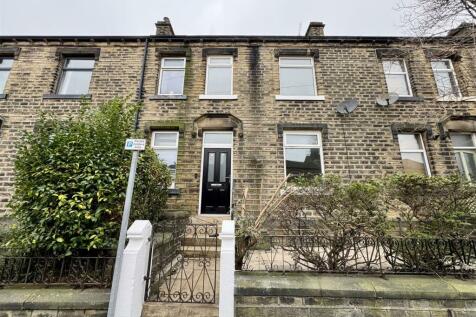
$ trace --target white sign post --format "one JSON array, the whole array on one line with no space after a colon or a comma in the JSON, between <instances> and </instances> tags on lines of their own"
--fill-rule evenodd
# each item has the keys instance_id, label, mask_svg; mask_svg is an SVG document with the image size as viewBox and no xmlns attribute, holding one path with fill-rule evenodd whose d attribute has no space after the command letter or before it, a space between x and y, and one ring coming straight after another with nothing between
<instances>
[{"instance_id":1,"label":"white sign post","mask_svg":"<svg viewBox=\"0 0 476 317\"><path fill-rule=\"evenodd\" d=\"M125 145L125 150L129 150L133 151L128 182L124 207L123 211L122 220L119 239L117 249L111 290L108 310L107 317L115 317L115 310L117 295L117 291L122 263L122 258L124 250L129 218L136 172L139 152L145 150L146 140L144 139L127 139Z\"/></svg>"}]
</instances>

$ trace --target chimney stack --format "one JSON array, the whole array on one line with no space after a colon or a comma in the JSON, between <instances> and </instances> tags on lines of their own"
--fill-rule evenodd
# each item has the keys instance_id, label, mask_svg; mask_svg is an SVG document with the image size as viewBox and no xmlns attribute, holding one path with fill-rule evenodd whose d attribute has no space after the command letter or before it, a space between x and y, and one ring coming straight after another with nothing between
<instances>
[{"instance_id":1,"label":"chimney stack","mask_svg":"<svg viewBox=\"0 0 476 317\"><path fill-rule=\"evenodd\" d=\"M324 30L325 24L321 22L310 22L307 30L305 34L306 37L317 37L324 36Z\"/></svg>"},{"instance_id":2,"label":"chimney stack","mask_svg":"<svg viewBox=\"0 0 476 317\"><path fill-rule=\"evenodd\" d=\"M164 21L158 21L156 24L156 35L163 36L171 36L175 35L170 21L168 17L164 17L163 20Z\"/></svg>"}]
</instances>

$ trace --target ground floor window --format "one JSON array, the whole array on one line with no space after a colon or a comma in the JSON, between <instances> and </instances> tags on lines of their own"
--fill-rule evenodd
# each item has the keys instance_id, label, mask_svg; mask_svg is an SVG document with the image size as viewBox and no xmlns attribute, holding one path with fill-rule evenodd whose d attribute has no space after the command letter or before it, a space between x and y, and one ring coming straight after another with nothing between
<instances>
[{"instance_id":1,"label":"ground floor window","mask_svg":"<svg viewBox=\"0 0 476 317\"><path fill-rule=\"evenodd\" d=\"M284 154L285 164L285 171L286 175L299 176L311 176L323 174L323 161L321 135L320 131L289 131L283 133Z\"/></svg>"},{"instance_id":2,"label":"ground floor window","mask_svg":"<svg viewBox=\"0 0 476 317\"><path fill-rule=\"evenodd\" d=\"M476 181L476 133L452 133L450 134L454 149L455 155L458 167L461 175L467 179L472 181Z\"/></svg>"},{"instance_id":3,"label":"ground floor window","mask_svg":"<svg viewBox=\"0 0 476 317\"><path fill-rule=\"evenodd\" d=\"M426 175L430 176L430 171L427 157L421 134L407 133L409 134L398 134L398 138L400 149L404 172L408 173L414 173L419 174Z\"/></svg>"},{"instance_id":4,"label":"ground floor window","mask_svg":"<svg viewBox=\"0 0 476 317\"><path fill-rule=\"evenodd\" d=\"M167 166L171 174L172 178L172 182L170 188L175 188L176 172L176 166L178 150L178 143L179 133L176 131L161 131L159 132L153 132L152 137L152 147L157 154L159 159L163 161Z\"/></svg>"}]
</instances>

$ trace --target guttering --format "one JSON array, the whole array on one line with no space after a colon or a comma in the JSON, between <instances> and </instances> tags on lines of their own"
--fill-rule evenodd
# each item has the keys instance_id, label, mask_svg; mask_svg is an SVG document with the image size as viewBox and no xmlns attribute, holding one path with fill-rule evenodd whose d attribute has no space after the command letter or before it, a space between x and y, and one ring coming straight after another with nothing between
<instances>
[{"instance_id":1,"label":"guttering","mask_svg":"<svg viewBox=\"0 0 476 317\"><path fill-rule=\"evenodd\" d=\"M34 42L56 41L63 42L139 42L147 40L154 42L264 42L298 42L321 43L340 43L344 42L355 43L361 42L380 43L385 43L422 40L421 38L388 36L387 37L377 36L325 36L317 37L295 36L252 36L218 35L214 36L206 35L197 35L183 36L179 35L169 36L162 36L152 35L150 36L0 36L0 42L17 42L21 41ZM455 41L450 37L427 37L422 39L427 42L438 42Z\"/></svg>"},{"instance_id":2,"label":"guttering","mask_svg":"<svg viewBox=\"0 0 476 317\"><path fill-rule=\"evenodd\" d=\"M138 85L137 93L136 98L137 102L140 103L143 101L143 87L145 76L145 70L147 61L148 51L149 39L147 38L145 39L144 48L144 52L142 60L141 70L140 75L140 79ZM134 129L137 130L139 125L140 109L138 109L135 114Z\"/></svg>"}]
</instances>

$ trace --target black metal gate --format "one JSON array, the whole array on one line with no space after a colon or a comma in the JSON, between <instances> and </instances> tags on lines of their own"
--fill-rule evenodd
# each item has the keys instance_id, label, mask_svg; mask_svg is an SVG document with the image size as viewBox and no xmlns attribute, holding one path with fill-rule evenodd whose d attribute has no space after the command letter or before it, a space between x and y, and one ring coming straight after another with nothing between
<instances>
[{"instance_id":1,"label":"black metal gate","mask_svg":"<svg viewBox=\"0 0 476 317\"><path fill-rule=\"evenodd\" d=\"M151 246L149 274L147 279L146 300L150 301L184 303L215 303L218 267L218 252L217 225L206 223L192 223L189 219L183 220L164 221L155 226L153 240Z\"/></svg>"}]
</instances>

